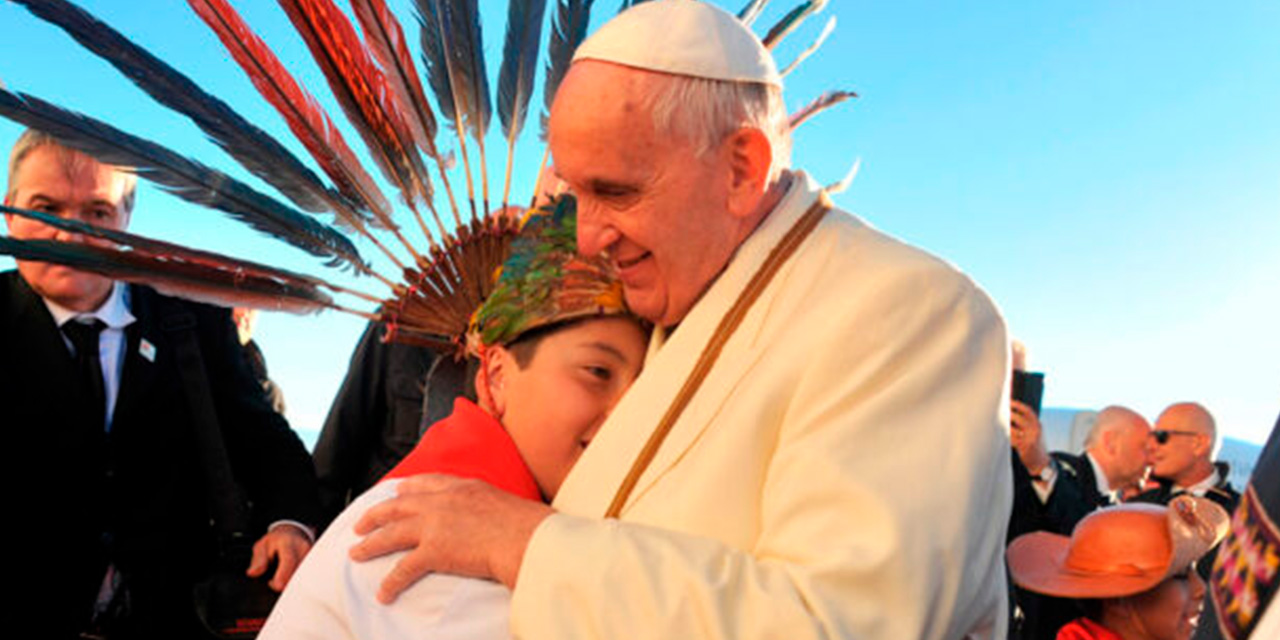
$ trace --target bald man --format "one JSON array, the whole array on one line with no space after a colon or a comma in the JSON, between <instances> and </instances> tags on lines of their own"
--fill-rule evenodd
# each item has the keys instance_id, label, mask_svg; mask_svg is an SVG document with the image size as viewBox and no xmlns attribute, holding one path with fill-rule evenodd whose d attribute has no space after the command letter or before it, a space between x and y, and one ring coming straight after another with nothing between
<instances>
[{"instance_id":1,"label":"bald man","mask_svg":"<svg viewBox=\"0 0 1280 640\"><path fill-rule=\"evenodd\" d=\"M1009 540L1026 533L1043 530L1068 536L1080 520L1094 510L1115 503L1119 492L1136 487L1145 473L1150 425L1140 414L1121 406L1108 406L1100 412L1086 440L1085 452L1079 455L1063 452L1045 453L1038 417L1030 407L1015 400L1011 402L1015 447L1014 466L1015 498L1009 529ZM1060 627L1079 615L1079 611L1070 600L1044 596L1014 587L1015 614L1011 636L1017 638L1053 638ZM1019 444L1030 439L1032 444Z\"/></svg>"},{"instance_id":2,"label":"bald man","mask_svg":"<svg viewBox=\"0 0 1280 640\"><path fill-rule=\"evenodd\" d=\"M1086 440L1084 453L1080 455L1063 452L1044 453L1038 421L1033 412L1017 401L1012 401L1014 423L1034 423L1036 445L1018 451L1018 460L1028 472L1026 478L1035 489L1036 501L1015 501L1014 521L1009 530L1010 539L1027 532L1042 530L1069 535L1077 522L1094 509L1115 503L1119 492L1137 486L1144 475L1148 460L1147 449L1152 427L1141 415L1123 406L1108 406L1100 412Z\"/></svg>"},{"instance_id":3,"label":"bald man","mask_svg":"<svg viewBox=\"0 0 1280 640\"><path fill-rule=\"evenodd\" d=\"M1171 404L1158 418L1151 440L1152 475L1159 483L1158 487L1139 495L1135 500L1165 504L1178 495L1188 493L1210 499L1232 512L1239 502L1239 494L1227 480L1229 469L1226 463L1215 463L1212 458L1216 435L1216 424L1211 414L1201 405L1191 402Z\"/></svg>"},{"instance_id":4,"label":"bald man","mask_svg":"<svg viewBox=\"0 0 1280 640\"><path fill-rule=\"evenodd\" d=\"M1139 494L1132 501L1168 504L1174 497L1186 493L1211 499L1232 514L1240 500L1240 494L1228 483L1229 466L1224 462L1215 463L1212 458L1216 435L1216 425L1212 416L1203 406L1193 402L1182 402L1168 406L1158 418L1149 443L1153 477L1158 483L1158 487ZM1201 577L1207 580L1217 551L1217 547L1198 561L1197 567Z\"/></svg>"}]
</instances>

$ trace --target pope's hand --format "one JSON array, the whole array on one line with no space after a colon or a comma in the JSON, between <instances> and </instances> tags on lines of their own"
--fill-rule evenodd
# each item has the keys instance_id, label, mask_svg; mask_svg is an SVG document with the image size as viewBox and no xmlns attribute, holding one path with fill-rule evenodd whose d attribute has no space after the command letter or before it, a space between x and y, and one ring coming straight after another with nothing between
<instances>
[{"instance_id":1,"label":"pope's hand","mask_svg":"<svg viewBox=\"0 0 1280 640\"><path fill-rule=\"evenodd\" d=\"M358 562L399 551L409 551L384 578L378 594L379 601L390 604L406 589L431 572L438 572L493 579L514 588L525 549L536 527L555 511L543 503L518 498L480 481L433 474L425 474L405 479L397 486L397 497L370 508L357 523L354 531L365 538L350 550L350 557Z\"/></svg>"}]
</instances>

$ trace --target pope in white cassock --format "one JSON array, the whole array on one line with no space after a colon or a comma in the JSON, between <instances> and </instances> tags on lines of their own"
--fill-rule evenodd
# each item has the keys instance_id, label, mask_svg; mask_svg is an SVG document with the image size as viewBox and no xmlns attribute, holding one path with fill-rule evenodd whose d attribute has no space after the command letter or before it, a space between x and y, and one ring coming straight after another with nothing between
<instances>
[{"instance_id":1,"label":"pope in white cassock","mask_svg":"<svg viewBox=\"0 0 1280 640\"><path fill-rule=\"evenodd\" d=\"M355 529L366 536L351 552L357 561L410 549L383 582L379 598L388 602L428 571L493 578L513 588L511 630L517 638L568 638L1003 638L1006 624L1003 546L1012 493L1006 429L1008 361L1004 323L989 297L964 275L939 259L886 236L832 205L806 173L788 169L789 142L779 74L761 42L734 17L709 4L688 0L658 0L623 12L583 43L557 95L550 121L550 145L556 169L579 198L579 252L604 252L619 266L629 307L656 324L645 368L566 479L552 505L516 498L476 481L423 475L401 483L398 497L368 511Z\"/></svg>"}]
</instances>

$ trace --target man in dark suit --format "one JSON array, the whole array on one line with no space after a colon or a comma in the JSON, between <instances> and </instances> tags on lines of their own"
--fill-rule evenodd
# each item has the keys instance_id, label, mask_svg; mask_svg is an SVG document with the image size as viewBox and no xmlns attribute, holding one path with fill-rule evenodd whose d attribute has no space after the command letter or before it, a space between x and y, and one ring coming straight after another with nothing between
<instances>
[{"instance_id":1,"label":"man in dark suit","mask_svg":"<svg viewBox=\"0 0 1280 640\"><path fill-rule=\"evenodd\" d=\"M1134 497L1133 501L1166 504L1175 497L1186 493L1212 500L1232 514L1240 502L1240 495L1227 480L1229 469L1227 463L1215 463L1212 458L1216 436L1216 424L1211 414L1201 405L1191 402L1175 403L1164 410L1158 418L1152 436L1152 475L1159 485ZM1201 577L1207 580L1216 552L1217 546L1196 564Z\"/></svg>"},{"instance_id":2,"label":"man in dark suit","mask_svg":"<svg viewBox=\"0 0 1280 640\"><path fill-rule=\"evenodd\" d=\"M354 499L375 484L414 448L427 427L450 414L455 398L463 395L466 387L466 362L447 357L441 358L431 349L382 340L382 324L370 323L353 352L346 377L332 405L314 451L314 458L325 526Z\"/></svg>"},{"instance_id":3,"label":"man in dark suit","mask_svg":"<svg viewBox=\"0 0 1280 640\"><path fill-rule=\"evenodd\" d=\"M1177 495L1188 493L1213 500L1229 513L1233 512L1239 502L1239 494L1227 480L1229 470L1225 463L1215 463L1212 458L1216 435L1216 424L1210 413L1201 405L1189 402L1173 404L1158 417L1153 433L1152 476L1158 483L1158 487L1140 494L1134 500L1166 504Z\"/></svg>"},{"instance_id":4,"label":"man in dark suit","mask_svg":"<svg viewBox=\"0 0 1280 640\"><path fill-rule=\"evenodd\" d=\"M200 418L188 403L191 374L200 364L179 363L179 343L197 346L206 390L235 479L252 504L254 546L249 574L264 575L275 562L271 585L280 590L312 543L308 529L318 516L315 481L305 449L283 420L271 410L239 352L229 314L223 309L177 301L140 286L126 286L96 275L44 263L18 261L18 271L0 274L0 408L6 441L5 485L12 497L8 506L10 534L19 542L9 548L11 589L5 608L39 637L62 638L109 628L111 638L199 638L191 588L207 574L218 552L210 496L193 423ZM29 131L20 138L11 155L6 204L114 229L126 228L133 199L133 176L63 147L46 135ZM93 242L29 219L6 214L7 227L12 238Z\"/></svg>"},{"instance_id":5,"label":"man in dark suit","mask_svg":"<svg viewBox=\"0 0 1280 640\"><path fill-rule=\"evenodd\" d=\"M1136 486L1141 480L1147 466L1150 426L1142 416L1126 407L1110 406L1100 412L1086 440L1084 453L1080 455L1063 452L1046 453L1038 417L1030 407L1014 399L1011 409L1013 424L1011 439L1015 447L1013 457L1015 495L1008 536L1010 541L1018 536L1035 531L1048 531L1069 536L1076 524L1092 511L1115 502L1116 492ZM1072 601L1040 595L1015 587L1014 597L1022 618L1011 628L1011 637L1027 639L1055 638L1058 628L1080 615Z\"/></svg>"}]
</instances>

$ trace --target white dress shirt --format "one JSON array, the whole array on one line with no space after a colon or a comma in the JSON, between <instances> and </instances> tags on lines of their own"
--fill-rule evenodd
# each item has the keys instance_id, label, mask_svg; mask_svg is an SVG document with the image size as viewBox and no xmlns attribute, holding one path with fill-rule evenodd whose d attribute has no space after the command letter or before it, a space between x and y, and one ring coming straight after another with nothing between
<instances>
[{"instance_id":1,"label":"white dress shirt","mask_svg":"<svg viewBox=\"0 0 1280 640\"><path fill-rule=\"evenodd\" d=\"M1221 480L1221 476L1215 467L1210 474L1200 481L1188 487L1184 487L1175 485L1172 493L1175 495L1179 493L1187 493L1199 497L1204 497L1208 492L1219 484Z\"/></svg>"},{"instance_id":2,"label":"white dress shirt","mask_svg":"<svg viewBox=\"0 0 1280 640\"><path fill-rule=\"evenodd\" d=\"M77 321L86 323L93 319L98 319L106 326L99 335L99 353L105 399L105 430L110 431L123 369L125 348L124 329L137 320L129 310L128 291L127 286L119 282L115 282L108 297L100 307L93 311L81 313L65 308L46 298L41 297L61 331L67 322ZM75 355L74 346L64 331L62 338L70 352Z\"/></svg>"}]
</instances>

